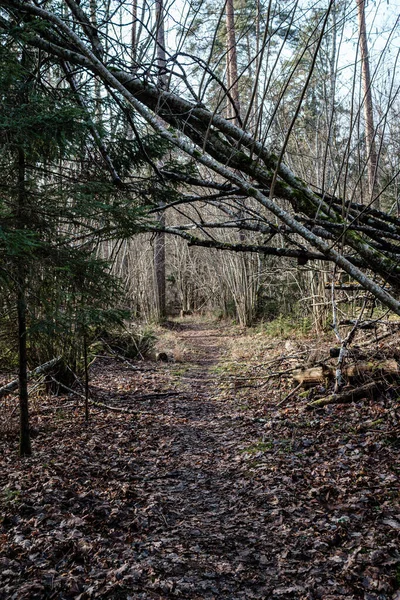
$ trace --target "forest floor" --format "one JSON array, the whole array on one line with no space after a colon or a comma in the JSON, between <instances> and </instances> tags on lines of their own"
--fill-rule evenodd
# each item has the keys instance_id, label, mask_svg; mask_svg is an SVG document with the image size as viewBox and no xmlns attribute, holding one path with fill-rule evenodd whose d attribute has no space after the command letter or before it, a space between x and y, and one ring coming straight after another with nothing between
<instances>
[{"instance_id":1,"label":"forest floor","mask_svg":"<svg viewBox=\"0 0 400 600\"><path fill-rule=\"evenodd\" d=\"M18 460L14 400L3 401L0 450L0 600L51 599L201 600L205 599L400 600L400 530L398 397L394 388L376 400L365 398L355 403L307 410L308 400L296 394L278 406L294 385L285 372L316 349L324 354L330 343L301 337L287 340L246 333L222 323L188 320L165 329L159 347L175 355L175 362L142 361L130 364L108 357L98 358L92 368L91 392L94 399L126 412L106 410L92 405L89 425L83 422L82 398L64 397L33 400L33 456Z\"/></svg>"}]
</instances>

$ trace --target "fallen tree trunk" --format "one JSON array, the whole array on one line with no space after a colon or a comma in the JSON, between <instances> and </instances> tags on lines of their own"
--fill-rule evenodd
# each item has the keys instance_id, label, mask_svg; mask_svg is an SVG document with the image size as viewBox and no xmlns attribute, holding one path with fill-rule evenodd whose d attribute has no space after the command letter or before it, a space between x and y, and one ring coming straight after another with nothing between
<instances>
[{"instance_id":1,"label":"fallen tree trunk","mask_svg":"<svg viewBox=\"0 0 400 600\"><path fill-rule=\"evenodd\" d=\"M61 359L61 357L57 357L48 362L43 364L31 371L29 371L27 375L29 379L35 376L46 373L54 367ZM0 398L12 392L18 388L18 379L12 381L4 386L0 388Z\"/></svg>"},{"instance_id":2,"label":"fallen tree trunk","mask_svg":"<svg viewBox=\"0 0 400 600\"><path fill-rule=\"evenodd\" d=\"M363 379L367 376L387 376L396 377L400 376L400 369L397 361L393 359L388 360L361 362L342 368L342 375L349 380ZM293 379L305 387L311 387L322 383L326 383L330 380L334 379L335 375L335 367L321 366L298 370L293 373Z\"/></svg>"},{"instance_id":3,"label":"fallen tree trunk","mask_svg":"<svg viewBox=\"0 0 400 600\"><path fill-rule=\"evenodd\" d=\"M372 381L360 387L345 391L339 394L333 394L329 396L315 400L314 400L307 405L308 408L316 408L325 406L330 404L339 403L349 403L362 397L371 395L383 381Z\"/></svg>"}]
</instances>

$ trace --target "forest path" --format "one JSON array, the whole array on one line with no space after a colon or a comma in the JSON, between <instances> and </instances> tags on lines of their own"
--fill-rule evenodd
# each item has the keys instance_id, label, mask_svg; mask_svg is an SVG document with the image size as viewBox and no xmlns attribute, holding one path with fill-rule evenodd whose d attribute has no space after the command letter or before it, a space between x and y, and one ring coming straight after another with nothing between
<instances>
[{"instance_id":1,"label":"forest path","mask_svg":"<svg viewBox=\"0 0 400 600\"><path fill-rule=\"evenodd\" d=\"M266 512L260 497L254 493L254 481L237 467L238 447L253 437L249 429L253 420L238 410L234 399L222 401L218 395L221 376L218 372L218 363L223 357L227 338L232 338L232 329L200 323L186 323L175 333L189 350L189 367L182 376L177 376L177 389L181 395L157 403L159 419L143 423L146 446L141 454L140 465L145 481L143 490L145 497L143 506L147 519L148 534L144 543L154 565L159 586L168 594L164 597L205 598L263 598L271 587L267 554L273 547L266 539ZM147 555L141 563L144 567L149 560ZM153 506L149 518L148 505Z\"/></svg>"}]
</instances>

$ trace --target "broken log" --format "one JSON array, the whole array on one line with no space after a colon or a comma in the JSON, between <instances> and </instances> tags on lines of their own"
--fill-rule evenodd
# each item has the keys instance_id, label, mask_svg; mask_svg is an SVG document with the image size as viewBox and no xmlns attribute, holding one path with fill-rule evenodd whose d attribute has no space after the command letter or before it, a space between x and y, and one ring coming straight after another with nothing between
<instances>
[{"instance_id":1,"label":"broken log","mask_svg":"<svg viewBox=\"0 0 400 600\"><path fill-rule=\"evenodd\" d=\"M338 394L333 394L329 396L315 400L311 401L307 406L309 408L317 408L336 403L348 403L366 396L370 396L377 388L383 381L372 381L360 387L349 390L344 391Z\"/></svg>"},{"instance_id":2,"label":"broken log","mask_svg":"<svg viewBox=\"0 0 400 600\"><path fill-rule=\"evenodd\" d=\"M343 377L349 380L361 380L366 378L366 376L378 377L380 378L384 376L391 377L400 377L400 369L397 361L393 359L388 360L361 362L346 366L342 370ZM293 379L305 387L311 387L320 384L324 384L328 381L334 379L335 375L335 368L325 365L310 368L297 370L293 372Z\"/></svg>"},{"instance_id":3,"label":"broken log","mask_svg":"<svg viewBox=\"0 0 400 600\"><path fill-rule=\"evenodd\" d=\"M27 372L28 379L38 375L46 373L52 369L61 359L61 357L57 357L43 364L31 371ZM18 389L19 383L18 379L12 381L4 386L0 388L0 398L12 392L17 389Z\"/></svg>"},{"instance_id":4,"label":"broken log","mask_svg":"<svg viewBox=\"0 0 400 600\"><path fill-rule=\"evenodd\" d=\"M366 375L377 376L381 377L384 376L400 376L400 371L399 366L396 360L392 359L387 359L389 360L361 362L345 367L342 371L344 376L350 379L359 379Z\"/></svg>"},{"instance_id":5,"label":"broken log","mask_svg":"<svg viewBox=\"0 0 400 600\"><path fill-rule=\"evenodd\" d=\"M293 379L297 382L304 387L312 387L319 384L323 383L327 383L328 380L333 379L334 375L334 369L324 364L321 366L317 366L309 368L303 368L293 371Z\"/></svg>"}]
</instances>

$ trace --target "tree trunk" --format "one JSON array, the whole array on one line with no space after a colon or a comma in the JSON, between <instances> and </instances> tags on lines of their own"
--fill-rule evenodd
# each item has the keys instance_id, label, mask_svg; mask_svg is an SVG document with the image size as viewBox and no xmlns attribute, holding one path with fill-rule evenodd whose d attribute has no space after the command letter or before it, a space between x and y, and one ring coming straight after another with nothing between
<instances>
[{"instance_id":1,"label":"tree trunk","mask_svg":"<svg viewBox=\"0 0 400 600\"><path fill-rule=\"evenodd\" d=\"M17 309L18 331L18 346L19 368L18 376L19 388L20 430L20 435L19 452L20 456L26 456L31 454L30 432L29 425L28 381L27 366L27 350L26 337L27 333L26 320L25 269L23 259L19 257L17 261ZM25 157L23 149L18 148L18 193L17 218L19 227L23 227L25 218L24 212L25 208Z\"/></svg>"},{"instance_id":2,"label":"tree trunk","mask_svg":"<svg viewBox=\"0 0 400 600\"><path fill-rule=\"evenodd\" d=\"M166 262L165 239L165 232L160 232L155 235L154 250L154 270L155 284L156 312L157 320L161 322L166 319ZM156 0L156 48L158 72L158 85L163 89L167 89L166 57L165 44L164 11L163 0ZM158 218L160 229L165 227L165 212L160 210ZM158 204L162 208L164 203Z\"/></svg>"},{"instance_id":3,"label":"tree trunk","mask_svg":"<svg viewBox=\"0 0 400 600\"><path fill-rule=\"evenodd\" d=\"M347 380L356 381L361 381L367 378L379 377L380 378L384 376L389 377L398 378L400 374L400 370L396 360L392 359L387 360L358 362L353 365L346 366L342 370L342 374ZM307 369L301 369L293 371L293 379L305 387L310 387L333 380L335 376L335 368L325 365L312 367Z\"/></svg>"},{"instance_id":4,"label":"tree trunk","mask_svg":"<svg viewBox=\"0 0 400 600\"><path fill-rule=\"evenodd\" d=\"M164 9L163 0L156 0L156 51L158 71L158 85L165 90L167 87L166 58L165 39L164 16Z\"/></svg>"},{"instance_id":5,"label":"tree trunk","mask_svg":"<svg viewBox=\"0 0 400 600\"><path fill-rule=\"evenodd\" d=\"M101 88L101 83L99 79L95 78L94 82L95 104L95 120L99 122L101 121L102 113ZM94 29L97 30L97 0L90 0L90 21Z\"/></svg>"},{"instance_id":6,"label":"tree trunk","mask_svg":"<svg viewBox=\"0 0 400 600\"><path fill-rule=\"evenodd\" d=\"M88 350L87 335L84 327L83 338L84 364L85 380L85 421L88 422L89 420L89 378L88 355Z\"/></svg>"},{"instance_id":7,"label":"tree trunk","mask_svg":"<svg viewBox=\"0 0 400 600\"><path fill-rule=\"evenodd\" d=\"M228 100L228 118L232 118L235 125L239 125L240 113L240 106L238 82L237 50L236 45L235 18L233 0L227 0L226 5L226 17L227 39L227 73L228 89L231 96L231 101Z\"/></svg>"},{"instance_id":8,"label":"tree trunk","mask_svg":"<svg viewBox=\"0 0 400 600\"><path fill-rule=\"evenodd\" d=\"M306 406L309 408L317 408L336 403L349 403L364 397L369 397L384 383L381 381L371 381L360 387L343 392L339 394L333 394L329 396L312 401Z\"/></svg>"},{"instance_id":9,"label":"tree trunk","mask_svg":"<svg viewBox=\"0 0 400 600\"><path fill-rule=\"evenodd\" d=\"M132 71L134 71L136 66L137 44L137 0L132 0L132 4L131 13L132 17L131 36L131 61Z\"/></svg>"},{"instance_id":10,"label":"tree trunk","mask_svg":"<svg viewBox=\"0 0 400 600\"><path fill-rule=\"evenodd\" d=\"M26 335L26 305L24 283L22 277L18 277L18 284L20 288L17 295L18 342L19 368L18 380L19 384L20 429L20 437L19 452L20 456L31 455L30 433L29 424L29 412L27 374L27 358Z\"/></svg>"},{"instance_id":11,"label":"tree trunk","mask_svg":"<svg viewBox=\"0 0 400 600\"><path fill-rule=\"evenodd\" d=\"M373 114L373 106L371 84L370 68L365 16L365 0L356 0L358 13L359 35L362 75L362 79L364 99L365 133L367 161L368 188L369 196L369 200L366 204L374 200L374 207L379 209L378 188L377 173L378 160L375 139L375 134Z\"/></svg>"}]
</instances>

